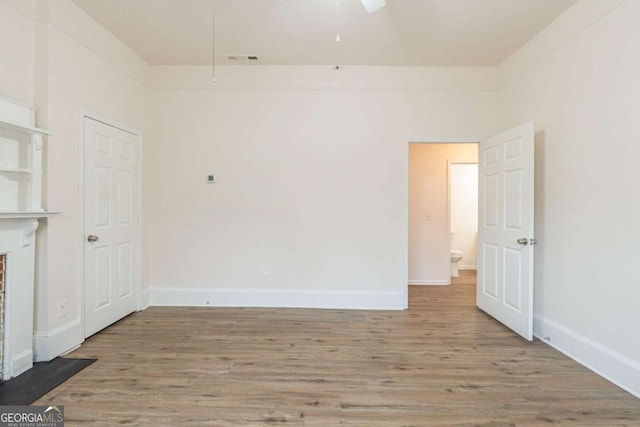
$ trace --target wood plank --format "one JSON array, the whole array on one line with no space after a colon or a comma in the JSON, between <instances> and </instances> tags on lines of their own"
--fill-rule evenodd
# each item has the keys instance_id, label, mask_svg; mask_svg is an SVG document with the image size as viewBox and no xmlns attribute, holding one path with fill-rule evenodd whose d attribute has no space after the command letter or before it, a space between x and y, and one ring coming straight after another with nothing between
<instances>
[{"instance_id":1,"label":"wood plank","mask_svg":"<svg viewBox=\"0 0 640 427\"><path fill-rule=\"evenodd\" d=\"M64 405L68 425L97 426L109 425L252 426L283 424L294 426L422 426L485 425L640 426L640 401L539 341L528 343L474 307L475 289L465 276L466 284L438 287L410 287L410 309L403 312L294 309L206 308L154 307L131 316L91 338L69 357L96 357L98 361L36 403Z\"/></svg>"}]
</instances>

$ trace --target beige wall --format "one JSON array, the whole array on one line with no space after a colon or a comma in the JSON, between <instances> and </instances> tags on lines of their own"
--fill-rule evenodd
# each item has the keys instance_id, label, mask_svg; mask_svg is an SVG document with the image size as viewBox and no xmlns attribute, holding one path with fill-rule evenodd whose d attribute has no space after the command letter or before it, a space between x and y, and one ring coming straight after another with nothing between
<instances>
[{"instance_id":1,"label":"beige wall","mask_svg":"<svg viewBox=\"0 0 640 427\"><path fill-rule=\"evenodd\" d=\"M534 120L536 127L536 205L535 290L536 334L640 396L640 289L637 276L636 260L640 252L640 188L637 184L640 147L640 1L580 1L554 23L499 67L498 110L499 128L503 130L528 120Z\"/></svg>"},{"instance_id":2,"label":"beige wall","mask_svg":"<svg viewBox=\"0 0 640 427\"><path fill-rule=\"evenodd\" d=\"M2 37L0 43L0 94L30 105L33 103L34 79L35 7L34 0L0 0L0 29Z\"/></svg>"},{"instance_id":3,"label":"beige wall","mask_svg":"<svg viewBox=\"0 0 640 427\"><path fill-rule=\"evenodd\" d=\"M0 43L0 93L39 107L38 124L55 132L47 143L45 207L64 212L39 230L37 324L37 350L41 357L55 356L81 342L81 237L79 189L79 114L86 109L145 132L145 283L194 305L239 289L258 298L292 290L309 297L351 297L397 295L407 288L408 142L422 138L483 137L533 119L537 125L536 220L536 333L547 341L640 395L640 342L636 339L640 294L633 265L640 248L636 236L640 211L636 164L640 154L640 25L640 2L633 0L581 0L498 68L497 126L494 68L346 67L337 74L322 67L221 67L216 87L210 86L207 67L150 67L68 0L0 0L0 39L12 43ZM210 172L218 173L218 185L204 185L204 175ZM67 299L69 315L58 319L57 305Z\"/></svg>"},{"instance_id":4,"label":"beige wall","mask_svg":"<svg viewBox=\"0 0 640 427\"><path fill-rule=\"evenodd\" d=\"M450 243L448 203L448 162L478 162L478 144L409 144L409 284L429 284L440 285L450 283Z\"/></svg>"},{"instance_id":5,"label":"beige wall","mask_svg":"<svg viewBox=\"0 0 640 427\"><path fill-rule=\"evenodd\" d=\"M0 93L37 107L37 125L54 133L46 142L44 167L46 176L43 205L46 209L61 212L56 218L42 221L38 234L36 285L36 358L49 359L81 343L83 339L80 319L82 311L82 221L79 186L80 168L80 113L90 111L141 131L145 130L147 64L89 17L69 0L40 0L36 2L0 0L0 38L11 43L0 43L2 71L0 75ZM67 316L58 317L58 306L63 301L67 307Z\"/></svg>"},{"instance_id":6,"label":"beige wall","mask_svg":"<svg viewBox=\"0 0 640 427\"><path fill-rule=\"evenodd\" d=\"M494 133L494 70L485 68L470 69L347 67L338 73L327 67L227 67L219 71L216 86L210 84L206 67L154 68L152 147L147 147L155 165L146 178L154 182L149 220L154 231L152 250L154 303L181 301L186 304L225 304L229 302L264 305L293 305L312 295L317 305L348 306L370 300L375 307L402 308L406 303L407 269L408 143L420 137L485 137ZM215 186L204 183L207 172L219 174ZM247 300L247 292L264 296L260 301Z\"/></svg>"}]
</instances>

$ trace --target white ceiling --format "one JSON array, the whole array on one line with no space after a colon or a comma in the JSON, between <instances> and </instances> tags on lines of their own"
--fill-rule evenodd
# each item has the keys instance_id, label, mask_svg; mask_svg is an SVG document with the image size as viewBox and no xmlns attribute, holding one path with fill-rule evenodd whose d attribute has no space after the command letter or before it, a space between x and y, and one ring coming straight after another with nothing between
<instances>
[{"instance_id":1,"label":"white ceiling","mask_svg":"<svg viewBox=\"0 0 640 427\"><path fill-rule=\"evenodd\" d=\"M359 0L73 0L83 9L152 65L211 65L212 11L216 9L216 60L217 64L234 63L224 58L223 54L246 54L259 56L258 64L273 65L324 65L331 64L354 65L443 66L492 66L498 64L530 39L576 1L574 0L387 0L388 6L372 14L366 13ZM338 26L341 37L340 44L335 41Z\"/></svg>"}]
</instances>

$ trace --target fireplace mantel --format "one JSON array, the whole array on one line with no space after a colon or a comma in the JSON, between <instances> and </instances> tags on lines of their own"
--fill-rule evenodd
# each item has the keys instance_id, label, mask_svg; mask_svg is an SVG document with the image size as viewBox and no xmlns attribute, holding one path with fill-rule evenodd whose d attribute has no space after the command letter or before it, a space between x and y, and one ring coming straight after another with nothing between
<instances>
[{"instance_id":1,"label":"fireplace mantel","mask_svg":"<svg viewBox=\"0 0 640 427\"><path fill-rule=\"evenodd\" d=\"M44 218L49 218L59 214L59 212L33 212L21 211L19 212L0 212L0 224L11 221L16 224L12 227L3 226L2 229L13 229L21 231L21 246L25 247L30 245L32 240L31 238L35 233L39 225L39 219ZM6 248L4 252L9 252ZM0 245L0 251L1 249L2 245Z\"/></svg>"},{"instance_id":2,"label":"fireplace mantel","mask_svg":"<svg viewBox=\"0 0 640 427\"><path fill-rule=\"evenodd\" d=\"M0 211L0 220L5 219L20 219L47 218L52 217L59 214L60 212L43 211L39 212L33 211L14 211L10 212Z\"/></svg>"},{"instance_id":3,"label":"fireplace mantel","mask_svg":"<svg viewBox=\"0 0 640 427\"><path fill-rule=\"evenodd\" d=\"M3 341L3 349L0 354L2 379L8 379L19 375L33 366L33 323L35 260L35 235L40 219L54 217L58 212L45 212L42 208L42 200L41 196L43 176L42 161L45 139L49 132L35 126L35 108L19 103L0 95L0 255L5 255L4 262L4 316L0 323L0 337Z\"/></svg>"}]
</instances>

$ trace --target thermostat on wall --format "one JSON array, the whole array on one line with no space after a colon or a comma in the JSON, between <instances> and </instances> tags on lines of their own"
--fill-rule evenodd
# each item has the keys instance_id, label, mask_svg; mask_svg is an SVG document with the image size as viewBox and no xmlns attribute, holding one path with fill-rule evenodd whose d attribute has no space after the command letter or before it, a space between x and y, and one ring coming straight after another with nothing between
<instances>
[{"instance_id":1,"label":"thermostat on wall","mask_svg":"<svg viewBox=\"0 0 640 427\"><path fill-rule=\"evenodd\" d=\"M207 177L207 183L214 183L216 182L215 177L215 175L213 174L208 174Z\"/></svg>"}]
</instances>

